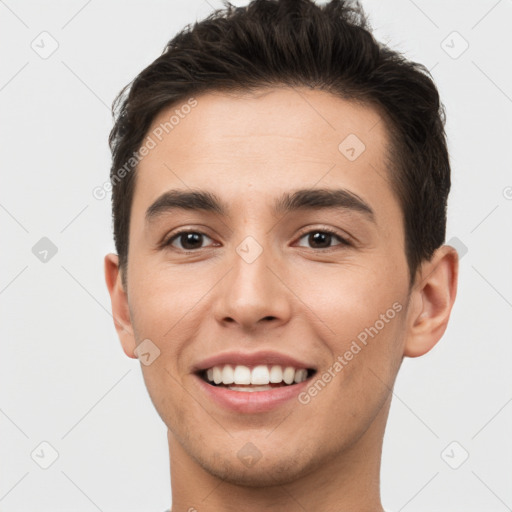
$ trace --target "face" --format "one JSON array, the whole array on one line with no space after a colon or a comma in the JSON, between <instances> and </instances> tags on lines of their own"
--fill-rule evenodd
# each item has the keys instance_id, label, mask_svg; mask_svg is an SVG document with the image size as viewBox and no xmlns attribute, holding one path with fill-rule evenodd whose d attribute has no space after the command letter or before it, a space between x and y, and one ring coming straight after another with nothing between
<instances>
[{"instance_id":1,"label":"face","mask_svg":"<svg viewBox=\"0 0 512 512\"><path fill-rule=\"evenodd\" d=\"M284 88L262 90L253 95L206 94L195 97L197 104L162 136L160 128L180 106L161 111L147 135L159 133L161 139L139 164L130 222L127 297L136 345L147 339L160 355L150 364L141 366L150 397L169 431L171 447L210 473L232 482L260 485L288 482L348 453L357 445L375 446L382 433L390 397L390 387L402 361L409 286L402 214L385 166L388 140L385 122L373 108L361 106L320 91ZM123 345L127 354L134 349L126 340Z\"/></svg>"}]
</instances>

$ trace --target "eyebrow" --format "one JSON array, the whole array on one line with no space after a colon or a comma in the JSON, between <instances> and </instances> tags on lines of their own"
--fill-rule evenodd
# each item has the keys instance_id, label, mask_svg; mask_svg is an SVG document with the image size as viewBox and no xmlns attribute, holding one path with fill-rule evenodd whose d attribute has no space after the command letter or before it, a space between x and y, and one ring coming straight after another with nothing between
<instances>
[{"instance_id":1,"label":"eyebrow","mask_svg":"<svg viewBox=\"0 0 512 512\"><path fill-rule=\"evenodd\" d=\"M301 210L316 209L329 209L333 208L358 212L362 214L371 222L375 223L375 213L368 203L356 194L346 189L330 189L308 188L285 193L274 201L274 214L286 214ZM229 211L228 205L214 194L208 191L194 190L190 191L176 190L169 190L157 198L146 211L145 217L147 225L163 214L176 209L211 212L227 218Z\"/></svg>"}]
</instances>

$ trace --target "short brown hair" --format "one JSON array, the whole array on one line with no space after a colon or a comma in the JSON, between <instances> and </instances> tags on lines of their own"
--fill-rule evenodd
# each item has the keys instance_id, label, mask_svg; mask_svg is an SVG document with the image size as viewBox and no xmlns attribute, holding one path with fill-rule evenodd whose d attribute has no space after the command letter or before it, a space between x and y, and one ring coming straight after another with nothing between
<instances>
[{"instance_id":1,"label":"short brown hair","mask_svg":"<svg viewBox=\"0 0 512 512\"><path fill-rule=\"evenodd\" d=\"M210 91L249 91L272 86L305 86L326 91L342 98L373 106L385 117L391 143L387 164L391 182L402 209L404 219L406 251L411 286L421 261L429 259L445 239L447 199L450 188L450 166L444 128L445 116L438 92L429 72L423 65L406 60L402 55L375 40L365 13L358 1L334 0L320 7L311 0L255 0L245 7L234 7L228 3L205 19L187 26L167 44L162 54L118 94L112 106L115 122L109 138L113 158L110 176L113 188L112 204L114 239L125 284L131 207L136 180L136 161L130 160L141 144L157 114L165 108L198 94ZM118 169L130 169L119 179Z\"/></svg>"}]
</instances>

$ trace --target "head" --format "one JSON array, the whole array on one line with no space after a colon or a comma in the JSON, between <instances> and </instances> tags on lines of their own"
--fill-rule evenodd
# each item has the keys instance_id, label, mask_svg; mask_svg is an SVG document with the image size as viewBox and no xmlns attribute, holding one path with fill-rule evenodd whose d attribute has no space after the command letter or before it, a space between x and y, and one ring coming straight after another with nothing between
<instances>
[{"instance_id":1,"label":"head","mask_svg":"<svg viewBox=\"0 0 512 512\"><path fill-rule=\"evenodd\" d=\"M426 69L377 42L359 5L338 0L319 7L309 0L256 0L244 8L228 7L185 29L170 41L162 54L119 94L114 106L116 120L110 138L113 160L111 171L114 236L117 254L106 257L106 274L118 331L126 354L136 358L137 347L146 339L158 357L142 369L151 399L169 429L174 447L210 473L248 485L268 485L306 474L341 452L347 453L362 439L374 448L380 443L391 396L390 390L404 356L419 356L430 350L444 333L455 294L457 269L456 254L444 244L450 169L444 130L444 114L436 87ZM268 410L254 405L236 412L205 397L207 369L240 360L251 367L287 359L308 372L299 397ZM258 463L251 467L243 463L243 450L256 450Z\"/></svg>"}]
</instances>

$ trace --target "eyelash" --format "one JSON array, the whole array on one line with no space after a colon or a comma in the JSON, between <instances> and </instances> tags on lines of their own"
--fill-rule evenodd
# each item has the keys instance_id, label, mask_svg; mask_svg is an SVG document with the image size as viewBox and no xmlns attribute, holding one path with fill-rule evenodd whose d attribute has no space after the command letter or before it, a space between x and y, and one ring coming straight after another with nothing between
<instances>
[{"instance_id":1,"label":"eyelash","mask_svg":"<svg viewBox=\"0 0 512 512\"><path fill-rule=\"evenodd\" d=\"M313 233L325 233L334 236L340 243L330 247L317 249L311 247L311 249L325 252L334 249L337 245L346 246L352 246L352 244L345 238L339 235L335 230L328 228L318 228L300 233L299 240ZM183 234L197 234L209 238L206 234L200 231L187 229L184 229L175 233L165 241L162 244L162 248L171 247L173 242L179 238ZM197 252L205 247L200 247L202 248L189 250L174 248L180 251L187 253Z\"/></svg>"}]
</instances>

